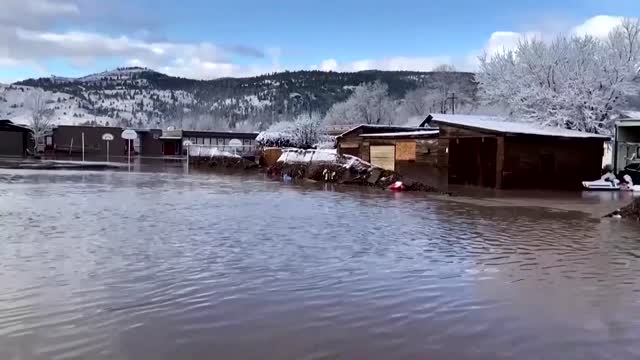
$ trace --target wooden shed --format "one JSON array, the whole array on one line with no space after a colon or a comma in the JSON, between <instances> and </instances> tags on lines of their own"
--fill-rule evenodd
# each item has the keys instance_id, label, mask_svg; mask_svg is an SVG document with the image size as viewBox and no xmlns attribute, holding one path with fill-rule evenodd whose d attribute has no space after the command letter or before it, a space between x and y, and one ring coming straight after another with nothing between
<instances>
[{"instance_id":1,"label":"wooden shed","mask_svg":"<svg viewBox=\"0 0 640 360\"><path fill-rule=\"evenodd\" d=\"M420 126L437 126L440 130L438 145L442 165L441 171L446 172L449 184L471 185L500 188L527 188L580 189L582 180L599 179L602 163L604 141L610 141L607 136L557 128L535 126L531 124L512 121L499 117L468 115L430 114Z\"/></svg>"},{"instance_id":2,"label":"wooden shed","mask_svg":"<svg viewBox=\"0 0 640 360\"><path fill-rule=\"evenodd\" d=\"M431 185L440 185L442 180L438 167L438 130L421 127L409 127L366 125L360 125L348 131L337 137L338 153L352 155L360 158L382 168L395 171L406 177Z\"/></svg>"},{"instance_id":3,"label":"wooden shed","mask_svg":"<svg viewBox=\"0 0 640 360\"><path fill-rule=\"evenodd\" d=\"M32 132L29 128L15 124L9 120L0 120L0 156L26 156Z\"/></svg>"}]
</instances>

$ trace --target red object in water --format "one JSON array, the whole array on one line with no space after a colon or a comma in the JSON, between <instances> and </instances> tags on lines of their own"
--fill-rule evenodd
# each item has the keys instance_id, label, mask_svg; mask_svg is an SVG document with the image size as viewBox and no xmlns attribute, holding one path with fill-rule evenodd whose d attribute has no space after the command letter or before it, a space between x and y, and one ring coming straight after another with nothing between
<instances>
[{"instance_id":1,"label":"red object in water","mask_svg":"<svg viewBox=\"0 0 640 360\"><path fill-rule=\"evenodd\" d=\"M388 189L392 191L403 191L405 190L405 186L404 185L401 181L398 181L391 185L390 185Z\"/></svg>"}]
</instances>

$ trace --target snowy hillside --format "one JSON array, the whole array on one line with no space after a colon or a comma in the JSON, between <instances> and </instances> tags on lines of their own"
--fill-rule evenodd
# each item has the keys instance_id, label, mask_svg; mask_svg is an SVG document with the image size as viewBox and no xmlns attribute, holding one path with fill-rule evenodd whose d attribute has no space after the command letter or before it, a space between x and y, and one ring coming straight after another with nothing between
<instances>
[{"instance_id":1,"label":"snowy hillside","mask_svg":"<svg viewBox=\"0 0 640 360\"><path fill-rule=\"evenodd\" d=\"M28 121L31 114L27 104L34 87L43 89L47 92L48 107L54 111L54 121L59 124L79 124L90 123L142 127L165 127L171 125L184 128L203 129L226 129L261 130L278 121L291 119L299 114L312 112L325 113L334 103L344 101L359 84L380 80L388 85L390 95L397 99L403 98L406 92L431 83L442 82L442 73L367 71L355 73L341 73L314 71L284 72L249 78L226 78L204 81L173 77L145 68L122 68L77 78L53 77L27 80L2 88L0 95L0 117L22 122ZM447 80L459 83L465 97L473 98L477 89L471 73L455 73L452 81L449 73Z\"/></svg>"},{"instance_id":2,"label":"snowy hillside","mask_svg":"<svg viewBox=\"0 0 640 360\"><path fill-rule=\"evenodd\" d=\"M95 121L100 124L106 124L115 121L109 117L99 116L95 116L88 110L85 102L71 95L65 93L45 91L44 94L47 107L53 111L52 118L56 124L67 125L81 124L90 121ZM32 110L29 105L30 98L40 89L27 86L11 85L4 85L0 87L0 118L5 119L9 119L18 124L28 124L32 116Z\"/></svg>"}]
</instances>

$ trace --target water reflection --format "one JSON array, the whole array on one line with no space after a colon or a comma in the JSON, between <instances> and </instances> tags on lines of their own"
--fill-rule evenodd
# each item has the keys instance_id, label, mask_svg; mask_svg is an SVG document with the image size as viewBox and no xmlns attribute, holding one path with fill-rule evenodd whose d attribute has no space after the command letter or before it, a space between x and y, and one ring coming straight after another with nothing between
<instances>
[{"instance_id":1,"label":"water reflection","mask_svg":"<svg viewBox=\"0 0 640 360\"><path fill-rule=\"evenodd\" d=\"M282 185L254 175L242 177L206 174L187 176L179 173L57 172L24 172L0 172L0 216L5 240L0 243L0 359L212 359L388 358L471 359L553 358L570 359L631 359L640 356L640 287L637 280L640 252L637 224L591 218L575 212L549 212L538 208L478 206L411 194L399 194L315 184L310 186Z\"/></svg>"}]
</instances>

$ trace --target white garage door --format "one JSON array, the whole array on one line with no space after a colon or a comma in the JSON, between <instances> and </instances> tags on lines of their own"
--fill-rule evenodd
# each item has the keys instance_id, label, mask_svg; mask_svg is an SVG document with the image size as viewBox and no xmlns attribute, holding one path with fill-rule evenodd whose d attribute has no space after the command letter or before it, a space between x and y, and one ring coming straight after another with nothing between
<instances>
[{"instance_id":1,"label":"white garage door","mask_svg":"<svg viewBox=\"0 0 640 360\"><path fill-rule=\"evenodd\" d=\"M370 146L370 159L372 164L387 170L395 171L395 146L391 145L379 145L375 146Z\"/></svg>"}]
</instances>

